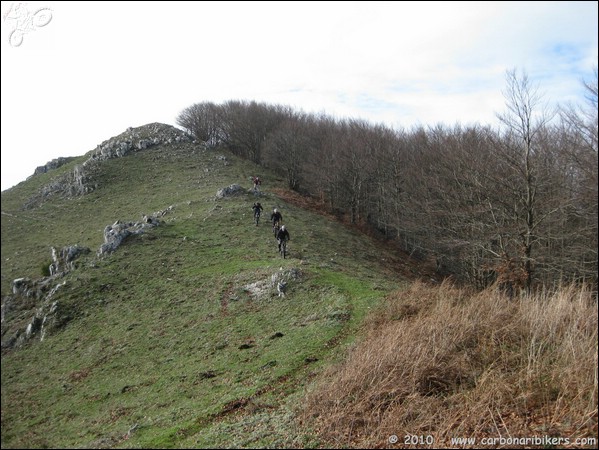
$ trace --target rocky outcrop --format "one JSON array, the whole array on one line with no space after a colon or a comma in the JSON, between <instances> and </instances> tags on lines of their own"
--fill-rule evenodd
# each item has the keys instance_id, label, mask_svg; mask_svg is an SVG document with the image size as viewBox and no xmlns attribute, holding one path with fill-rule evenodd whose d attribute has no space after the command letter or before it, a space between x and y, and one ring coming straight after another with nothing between
<instances>
[{"instance_id":1,"label":"rocky outcrop","mask_svg":"<svg viewBox=\"0 0 599 450\"><path fill-rule=\"evenodd\" d=\"M51 247L52 261L49 267L50 276L35 280L25 277L12 280L12 295L5 296L2 300L1 316L2 330L2 349L8 349L22 346L28 340L37 336L42 341L48 331L61 327L72 318L60 302L53 300L54 294L61 288L66 285L66 281L56 282L68 273L76 269L76 260L82 255L90 253L90 248L75 245L59 248ZM174 204L165 209L148 215L143 215L142 220L138 222L127 222L117 221L105 227L104 232L104 243L97 252L98 257L107 255L115 251L127 237L143 233L149 229L158 226L160 222L159 218L163 217L174 209ZM21 326L10 331L5 319L13 311L25 310L29 311L35 308L35 312L25 327Z\"/></svg>"},{"instance_id":2,"label":"rocky outcrop","mask_svg":"<svg viewBox=\"0 0 599 450\"><path fill-rule=\"evenodd\" d=\"M294 268L283 269L282 267L270 276L270 278L259 280L245 285L241 288L253 297L258 300L270 297L275 294L280 297L284 297L288 289L290 283L297 281L301 278L302 274L301 270Z\"/></svg>"},{"instance_id":3,"label":"rocky outcrop","mask_svg":"<svg viewBox=\"0 0 599 450\"><path fill-rule=\"evenodd\" d=\"M52 262L49 268L50 274L51 276L65 274L75 268L74 261L82 254L86 254L90 252L89 248L76 245L65 247L59 250L52 246Z\"/></svg>"},{"instance_id":4,"label":"rocky outcrop","mask_svg":"<svg viewBox=\"0 0 599 450\"><path fill-rule=\"evenodd\" d=\"M216 198L219 199L244 194L248 192L247 189L245 189L239 185L237 184L233 184L229 186L224 188L219 189L216 194Z\"/></svg>"},{"instance_id":5,"label":"rocky outcrop","mask_svg":"<svg viewBox=\"0 0 599 450\"><path fill-rule=\"evenodd\" d=\"M125 222L117 221L111 225L106 226L104 230L104 242L98 250L97 255L100 256L114 252L123 242L129 236L141 234L153 227L158 226L160 222L158 218L164 216L174 209L174 204L167 208L149 215L144 215L141 221L137 222Z\"/></svg>"},{"instance_id":6,"label":"rocky outcrop","mask_svg":"<svg viewBox=\"0 0 599 450\"><path fill-rule=\"evenodd\" d=\"M26 277L14 279L12 283L12 294L16 296L38 300L44 297L47 293L53 289L52 287L57 278L62 277L75 268L75 260L82 255L91 252L89 248L76 245L63 247L62 249L51 248L52 260L49 269L50 276L44 277L34 280Z\"/></svg>"},{"instance_id":7,"label":"rocky outcrop","mask_svg":"<svg viewBox=\"0 0 599 450\"><path fill-rule=\"evenodd\" d=\"M50 161L42 166L38 166L35 170L33 175L28 178L30 178L33 176L41 174L58 168L65 164L70 162L76 158L74 157L60 157Z\"/></svg>"},{"instance_id":8,"label":"rocky outcrop","mask_svg":"<svg viewBox=\"0 0 599 450\"><path fill-rule=\"evenodd\" d=\"M193 138L186 133L170 125L158 123L154 123L136 128L129 128L123 133L107 140L98 145L96 149L91 153L91 158L97 160L103 160L122 157L128 154L149 148L156 145L188 142L192 142Z\"/></svg>"},{"instance_id":9,"label":"rocky outcrop","mask_svg":"<svg viewBox=\"0 0 599 450\"><path fill-rule=\"evenodd\" d=\"M106 226L104 230L104 241L97 253L98 256L114 252L122 243L127 237L145 232L148 227L153 227L159 224L155 218L148 218L147 221L135 222L124 222L118 221L111 225Z\"/></svg>"},{"instance_id":10,"label":"rocky outcrop","mask_svg":"<svg viewBox=\"0 0 599 450\"><path fill-rule=\"evenodd\" d=\"M24 329L20 328L15 331L7 338L2 340L2 350L21 346L28 340L36 336L43 340L49 330L59 328L67 322L71 318L64 314L58 301L51 300L55 293L67 283L65 282L57 284L44 295L41 302L34 315L28 324ZM13 304L16 297L11 297L3 300L2 309L2 323L4 326L4 318L7 311Z\"/></svg>"},{"instance_id":11,"label":"rocky outcrop","mask_svg":"<svg viewBox=\"0 0 599 450\"><path fill-rule=\"evenodd\" d=\"M135 128L130 127L124 132L99 144L96 149L88 153L89 158L81 164L75 166L73 170L55 179L44 187L26 203L25 208L29 208L39 205L49 196L58 195L73 197L84 195L98 188L97 174L101 167L101 162L110 159L123 157L129 154L147 149L154 146L167 144L193 142L193 138L188 134L170 125L158 123L153 123ZM66 158L58 158L56 163L51 162L46 165L36 169L36 173L43 173L45 167L49 165L58 167L58 160L63 160L61 164L65 164Z\"/></svg>"},{"instance_id":12,"label":"rocky outcrop","mask_svg":"<svg viewBox=\"0 0 599 450\"><path fill-rule=\"evenodd\" d=\"M59 278L75 268L74 262L79 256L90 252L89 248L73 245L58 250L52 246L52 262L49 268L51 275L40 279L19 278L12 281L12 295L7 296L2 299L1 315L2 331L2 349L19 347L34 336L38 336L42 341L48 330L60 327L69 320L68 315L63 312L59 302L52 300L56 292L65 285L67 281L57 282ZM4 339L5 333L6 317L11 311L25 308L29 309L34 305L38 305L33 316L25 328L19 328L8 334L8 338Z\"/></svg>"}]
</instances>

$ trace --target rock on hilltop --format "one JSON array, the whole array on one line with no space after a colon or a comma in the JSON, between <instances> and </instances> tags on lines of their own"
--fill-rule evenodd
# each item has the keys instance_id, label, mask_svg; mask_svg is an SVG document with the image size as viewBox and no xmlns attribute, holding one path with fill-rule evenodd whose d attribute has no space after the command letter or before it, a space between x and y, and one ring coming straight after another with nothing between
<instances>
[{"instance_id":1,"label":"rock on hilltop","mask_svg":"<svg viewBox=\"0 0 599 450\"><path fill-rule=\"evenodd\" d=\"M191 142L193 139L190 135L170 125L158 123L154 123L135 128L130 127L126 131L99 144L96 149L91 152L91 157L86 163L91 160L103 160L121 157L156 145L177 143L184 142Z\"/></svg>"},{"instance_id":2,"label":"rock on hilltop","mask_svg":"<svg viewBox=\"0 0 599 450\"><path fill-rule=\"evenodd\" d=\"M159 123L153 123L135 128L131 127L124 132L101 143L93 150L87 153L88 159L81 164L75 166L73 170L53 180L48 184L42 187L38 193L31 198L25 207L31 207L41 204L48 196L60 195L73 197L83 195L97 189L97 184L94 180L94 175L102 161L122 157L158 145L189 142L193 141L192 136L170 125ZM58 167L54 160L37 169L33 176ZM64 158L59 158L63 164Z\"/></svg>"}]
</instances>

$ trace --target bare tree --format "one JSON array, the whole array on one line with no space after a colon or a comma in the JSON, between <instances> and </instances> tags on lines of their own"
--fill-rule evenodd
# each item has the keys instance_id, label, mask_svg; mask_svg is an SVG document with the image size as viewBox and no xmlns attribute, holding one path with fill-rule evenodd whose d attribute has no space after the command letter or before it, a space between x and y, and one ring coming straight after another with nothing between
<instances>
[{"instance_id":1,"label":"bare tree","mask_svg":"<svg viewBox=\"0 0 599 450\"><path fill-rule=\"evenodd\" d=\"M404 162L404 147L399 137L399 133L383 125L375 125L370 130L367 143L371 148L372 167L369 174L368 186L368 193L366 209L369 224L373 226L386 237L397 235L398 230L397 225L401 222L400 215L404 208L403 202L404 198L403 191L405 163Z\"/></svg>"},{"instance_id":2,"label":"bare tree","mask_svg":"<svg viewBox=\"0 0 599 450\"><path fill-rule=\"evenodd\" d=\"M295 114L280 124L278 128L268 135L264 147L264 163L269 167L274 169L285 176L289 188L298 191L300 190L305 170L304 163L312 157L314 145L308 129L311 125L307 116L303 115Z\"/></svg>"},{"instance_id":3,"label":"bare tree","mask_svg":"<svg viewBox=\"0 0 599 450\"><path fill-rule=\"evenodd\" d=\"M197 103L185 109L177 116L176 122L195 136L195 138L206 143L212 147L217 146L221 141L219 110L219 106L209 102Z\"/></svg>"},{"instance_id":4,"label":"bare tree","mask_svg":"<svg viewBox=\"0 0 599 450\"><path fill-rule=\"evenodd\" d=\"M497 149L510 167L513 175L509 178L513 181L513 208L510 213L513 219L514 229L509 239L511 248L516 254L505 253L506 261L511 263L516 259L518 268L523 270L523 287L527 290L531 289L533 273L533 249L537 239L536 232L544 217L537 217L539 184L543 181L540 177L535 162L543 149L538 145L539 135L554 116L543 108L538 90L533 86L524 71L520 76L514 69L506 73L507 87L503 93L506 100L507 112L497 116L506 127L504 138L499 143Z\"/></svg>"},{"instance_id":5,"label":"bare tree","mask_svg":"<svg viewBox=\"0 0 599 450\"><path fill-rule=\"evenodd\" d=\"M562 160L561 165L564 169L568 189L566 194L570 200L570 204L562 221L570 237L565 244L564 258L585 279L593 279L597 284L598 208L598 98L598 72L595 66L593 81L583 81L583 87L586 93L587 105L568 105L561 108L560 112L562 123L559 139Z\"/></svg>"},{"instance_id":6,"label":"bare tree","mask_svg":"<svg viewBox=\"0 0 599 450\"><path fill-rule=\"evenodd\" d=\"M594 80L590 81L582 81L587 94L587 103L586 107L577 105L568 105L561 108L560 112L563 123L573 132L572 134L580 138L582 145L586 150L590 150L588 153L596 159L598 146L598 71L596 67L594 70ZM577 143L577 148L581 145Z\"/></svg>"},{"instance_id":7,"label":"bare tree","mask_svg":"<svg viewBox=\"0 0 599 450\"><path fill-rule=\"evenodd\" d=\"M266 138L269 134L277 129L280 124L289 117L290 109L285 107L269 105L252 101L230 101L221 106L220 122L225 143L233 152L256 163L261 163L261 155Z\"/></svg>"},{"instance_id":8,"label":"bare tree","mask_svg":"<svg viewBox=\"0 0 599 450\"><path fill-rule=\"evenodd\" d=\"M320 200L323 204L327 204L330 210L334 211L337 205L340 172L334 169L338 156L338 148L339 140L342 136L342 132L336 121L332 118L321 113L312 120L313 125L310 129L310 140L313 146L313 152L310 158L304 161L306 187L311 194Z\"/></svg>"}]
</instances>

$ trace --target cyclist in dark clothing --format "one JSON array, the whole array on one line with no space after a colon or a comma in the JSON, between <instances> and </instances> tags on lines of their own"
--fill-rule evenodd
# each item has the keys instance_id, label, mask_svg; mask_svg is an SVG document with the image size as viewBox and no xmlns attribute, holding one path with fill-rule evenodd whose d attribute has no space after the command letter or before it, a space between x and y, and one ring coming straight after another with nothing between
<instances>
[{"instance_id":1,"label":"cyclist in dark clothing","mask_svg":"<svg viewBox=\"0 0 599 450\"><path fill-rule=\"evenodd\" d=\"M261 212L263 209L263 208L260 203L261 202L255 202L252 208L254 212L254 217L256 225L258 225L258 221L261 214Z\"/></svg>"},{"instance_id":2,"label":"cyclist in dark clothing","mask_svg":"<svg viewBox=\"0 0 599 450\"><path fill-rule=\"evenodd\" d=\"M282 225L276 236L278 243L279 253L281 250L281 245L283 241L287 241L290 240L290 235L285 225Z\"/></svg>"},{"instance_id":3,"label":"cyclist in dark clothing","mask_svg":"<svg viewBox=\"0 0 599 450\"><path fill-rule=\"evenodd\" d=\"M271 219L273 223L273 229L276 225L280 225L281 224L283 219L281 214L276 208L273 211L272 215L271 213Z\"/></svg>"}]
</instances>

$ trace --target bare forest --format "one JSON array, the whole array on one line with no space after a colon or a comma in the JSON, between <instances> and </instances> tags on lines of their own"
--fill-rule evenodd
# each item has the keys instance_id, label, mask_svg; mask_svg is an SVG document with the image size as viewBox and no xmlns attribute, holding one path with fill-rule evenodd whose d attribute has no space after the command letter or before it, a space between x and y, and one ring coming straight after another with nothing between
<instances>
[{"instance_id":1,"label":"bare forest","mask_svg":"<svg viewBox=\"0 0 599 450\"><path fill-rule=\"evenodd\" d=\"M549 110L542 94L525 73L513 70L506 73L505 110L497 113L497 125L418 127L400 130L354 118L338 119L322 114L307 114L286 106L234 100L219 104L205 102L192 105L178 114L177 123L212 148L223 146L240 155L277 172L292 190L320 201L324 207L346 222L360 226L395 244L415 258L435 263L438 272L479 288L497 285L511 295L540 288L551 288L566 282L585 282L597 287L598 163L597 70L593 81L580 81L587 101L578 105L561 105L557 110Z\"/></svg>"}]
</instances>

